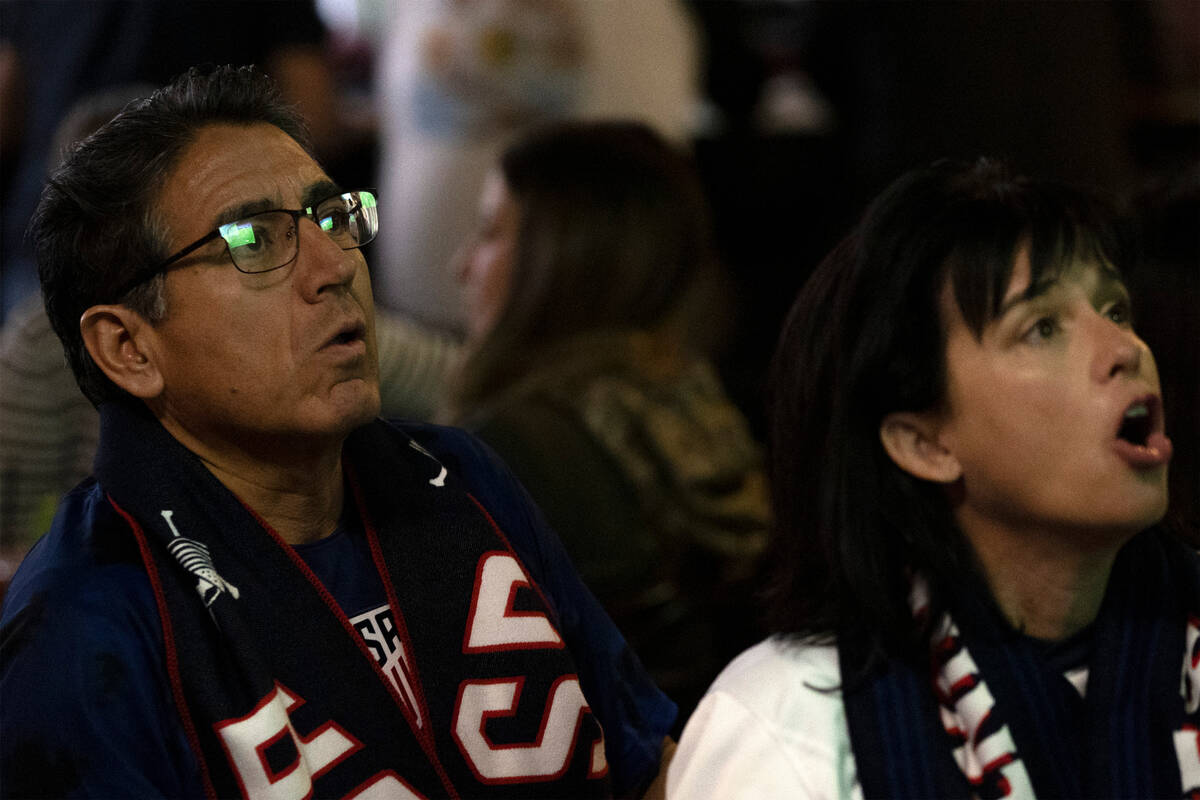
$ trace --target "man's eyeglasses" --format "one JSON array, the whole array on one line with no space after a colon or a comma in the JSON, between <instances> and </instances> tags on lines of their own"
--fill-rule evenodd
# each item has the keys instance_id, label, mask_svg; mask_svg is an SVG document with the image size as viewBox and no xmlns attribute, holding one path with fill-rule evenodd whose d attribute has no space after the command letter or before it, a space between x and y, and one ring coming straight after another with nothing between
<instances>
[{"instance_id":1,"label":"man's eyeglasses","mask_svg":"<svg viewBox=\"0 0 1200 800\"><path fill-rule=\"evenodd\" d=\"M262 212L222 225L144 272L114 294L118 299L131 289L158 274L174 263L218 237L224 239L234 266L243 273L254 274L267 272L284 267L295 260L299 251L299 221L301 217L309 218L343 250L355 249L372 241L378 232L378 213L376 196L370 190L354 190L326 198L315 205L299 210L277 209Z\"/></svg>"}]
</instances>

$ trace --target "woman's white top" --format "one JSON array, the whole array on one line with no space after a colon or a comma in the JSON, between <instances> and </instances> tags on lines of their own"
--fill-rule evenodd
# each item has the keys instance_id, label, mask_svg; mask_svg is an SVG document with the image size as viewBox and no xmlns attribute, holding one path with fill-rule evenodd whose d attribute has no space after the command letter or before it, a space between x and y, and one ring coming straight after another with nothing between
<instances>
[{"instance_id":1,"label":"woman's white top","mask_svg":"<svg viewBox=\"0 0 1200 800\"><path fill-rule=\"evenodd\" d=\"M686 725L668 771L667 798L682 800L698 798L743 798L751 800L778 798L862 799L841 692L837 651L834 645L802 645L771 637L739 655L716 679Z\"/></svg>"}]
</instances>

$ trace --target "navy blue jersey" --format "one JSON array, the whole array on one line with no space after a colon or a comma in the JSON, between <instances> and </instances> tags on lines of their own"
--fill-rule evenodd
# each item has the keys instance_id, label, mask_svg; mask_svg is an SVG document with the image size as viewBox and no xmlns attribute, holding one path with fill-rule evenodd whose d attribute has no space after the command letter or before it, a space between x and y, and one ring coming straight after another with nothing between
<instances>
[{"instance_id":1,"label":"navy blue jersey","mask_svg":"<svg viewBox=\"0 0 1200 800\"><path fill-rule=\"evenodd\" d=\"M11 584L0 619L0 728L0 790L7 796L43 795L77 797L192 797L203 795L198 765L180 723L167 675L161 626L152 590L132 538L116 534L123 529L99 485L88 479L63 500L50 532L31 550ZM488 448L461 430L405 423L401 428L456 474L496 521L556 612L563 637L579 667L581 687L604 730L614 790L620 795L650 780L658 767L661 742L674 720L677 708L651 682L613 624L577 576L563 548L519 483ZM294 548L338 602L386 674L402 681L400 645L381 584L353 514L330 538Z\"/></svg>"}]
</instances>

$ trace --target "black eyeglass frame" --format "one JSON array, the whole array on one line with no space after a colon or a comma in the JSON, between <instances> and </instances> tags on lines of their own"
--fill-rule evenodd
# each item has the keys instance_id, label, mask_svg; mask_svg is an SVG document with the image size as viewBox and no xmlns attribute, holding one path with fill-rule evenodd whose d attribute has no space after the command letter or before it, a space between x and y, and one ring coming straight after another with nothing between
<instances>
[{"instance_id":1,"label":"black eyeglass frame","mask_svg":"<svg viewBox=\"0 0 1200 800\"><path fill-rule=\"evenodd\" d=\"M299 253L299 218L304 217L312 221L320 228L320 224L315 216L315 210L330 199L349 194L369 193L377 201L377 191L372 187L335 192L303 209L266 209L219 226L151 268L138 272L137 276L124 284L113 293L114 301L118 301L133 289L160 274L173 264L215 239L223 238L222 229L252 219L261 215L281 212L290 214L296 227L296 239L295 252L291 258L279 265L265 269L252 271L241 268L233 257L231 248L226 240L226 251L230 256L230 261L236 269L244 274L263 274L283 268L294 262ZM341 247L346 251L360 248L374 240L379 228L376 223L376 231L367 239L356 243L349 247Z\"/></svg>"}]
</instances>

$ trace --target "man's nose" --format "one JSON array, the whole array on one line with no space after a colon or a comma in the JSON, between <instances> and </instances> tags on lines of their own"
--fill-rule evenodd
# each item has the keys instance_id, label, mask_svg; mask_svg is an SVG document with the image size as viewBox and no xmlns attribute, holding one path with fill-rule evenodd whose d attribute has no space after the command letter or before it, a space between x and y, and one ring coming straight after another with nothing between
<instances>
[{"instance_id":1,"label":"man's nose","mask_svg":"<svg viewBox=\"0 0 1200 800\"><path fill-rule=\"evenodd\" d=\"M300 225L303 231L300 235L299 250L301 292L309 302L316 302L325 290L346 285L352 281L358 269L358 261L353 250L344 250L311 219L302 216Z\"/></svg>"}]
</instances>

